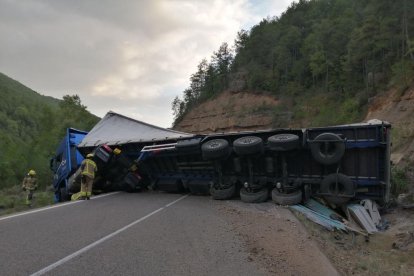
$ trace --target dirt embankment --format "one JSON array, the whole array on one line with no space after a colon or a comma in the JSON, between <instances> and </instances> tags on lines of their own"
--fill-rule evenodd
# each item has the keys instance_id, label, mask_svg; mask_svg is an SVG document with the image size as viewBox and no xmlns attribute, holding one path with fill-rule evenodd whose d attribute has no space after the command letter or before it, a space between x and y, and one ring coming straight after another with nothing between
<instances>
[{"instance_id":1,"label":"dirt embankment","mask_svg":"<svg viewBox=\"0 0 414 276\"><path fill-rule=\"evenodd\" d=\"M214 133L228 131L252 130L263 129L268 129L272 127L273 117L273 109L278 105L279 101L273 97L268 95L258 94L243 92L234 92L226 91L214 99L201 104L189 112L179 124L174 129L186 132L197 133Z\"/></svg>"},{"instance_id":2,"label":"dirt embankment","mask_svg":"<svg viewBox=\"0 0 414 276\"><path fill-rule=\"evenodd\" d=\"M406 90L402 91L397 89L392 89L375 97L370 101L369 106L368 113L366 117L367 120L374 118L387 121L392 124L392 140L393 144L392 151L392 159L395 164L404 165L414 163L414 84Z\"/></svg>"}]
</instances>

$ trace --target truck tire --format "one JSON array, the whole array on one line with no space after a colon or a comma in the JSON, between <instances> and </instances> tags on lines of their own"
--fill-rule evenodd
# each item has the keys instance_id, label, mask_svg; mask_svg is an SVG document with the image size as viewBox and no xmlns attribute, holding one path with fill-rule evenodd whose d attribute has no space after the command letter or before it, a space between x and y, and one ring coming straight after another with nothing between
<instances>
[{"instance_id":1,"label":"truck tire","mask_svg":"<svg viewBox=\"0 0 414 276\"><path fill-rule=\"evenodd\" d=\"M259 153L263 151L263 141L260 137L254 136L246 136L236 139L233 143L233 147L235 152L239 155L247 155Z\"/></svg>"},{"instance_id":2,"label":"truck tire","mask_svg":"<svg viewBox=\"0 0 414 276\"><path fill-rule=\"evenodd\" d=\"M287 151L297 149L300 145L299 136L292 134L279 134L269 137L267 140L268 145L270 150L275 151Z\"/></svg>"},{"instance_id":3,"label":"truck tire","mask_svg":"<svg viewBox=\"0 0 414 276\"><path fill-rule=\"evenodd\" d=\"M337 205L342 205L348 202L355 193L355 187L353 181L347 176L343 174L337 173L339 174L331 174L326 176L322 181L320 185L320 191L324 199L330 203ZM338 183L338 191L335 190L336 183ZM329 195L323 195L327 193ZM349 197L342 197L347 196Z\"/></svg>"},{"instance_id":4,"label":"truck tire","mask_svg":"<svg viewBox=\"0 0 414 276\"><path fill-rule=\"evenodd\" d=\"M277 189L276 188L272 190L272 200L276 203L280 205L284 205L284 206L288 205L292 205L299 204L302 200L302 191L300 190L296 190L292 193L282 193Z\"/></svg>"},{"instance_id":5,"label":"truck tire","mask_svg":"<svg viewBox=\"0 0 414 276\"><path fill-rule=\"evenodd\" d=\"M240 197L242 202L249 203L259 203L267 201L269 195L268 194L268 189L266 188L264 188L256 192L248 192L243 186L240 191Z\"/></svg>"},{"instance_id":6,"label":"truck tire","mask_svg":"<svg viewBox=\"0 0 414 276\"><path fill-rule=\"evenodd\" d=\"M228 157L231 151L228 141L224 139L215 139L208 141L202 145L201 149L202 151L202 155L204 160L213 160L220 159L226 157Z\"/></svg>"},{"instance_id":7,"label":"truck tire","mask_svg":"<svg viewBox=\"0 0 414 276\"><path fill-rule=\"evenodd\" d=\"M343 156L345 152L345 144L341 138L337 134L331 133L322 133L315 138L310 144L310 147L313 158L319 163L326 165L334 164L339 162Z\"/></svg>"},{"instance_id":8,"label":"truck tire","mask_svg":"<svg viewBox=\"0 0 414 276\"><path fill-rule=\"evenodd\" d=\"M192 139L179 140L175 146L176 150L180 152L188 152L199 151L200 149L200 144L201 138L190 138Z\"/></svg>"},{"instance_id":9,"label":"truck tire","mask_svg":"<svg viewBox=\"0 0 414 276\"><path fill-rule=\"evenodd\" d=\"M165 192L174 193L181 193L185 191L185 189L183 185L183 183L180 179L168 178L163 178L157 180L155 185L157 190L160 190Z\"/></svg>"},{"instance_id":10,"label":"truck tire","mask_svg":"<svg viewBox=\"0 0 414 276\"><path fill-rule=\"evenodd\" d=\"M231 185L231 186L221 189L217 189L214 187L211 188L210 193L213 199L218 200L224 200L229 199L235 196L235 192L236 190L235 185Z\"/></svg>"},{"instance_id":11,"label":"truck tire","mask_svg":"<svg viewBox=\"0 0 414 276\"><path fill-rule=\"evenodd\" d=\"M185 184L186 188L187 187L191 194L196 195L210 195L210 191L211 183L209 179L200 180L196 179L191 179L193 180L188 180Z\"/></svg>"}]
</instances>

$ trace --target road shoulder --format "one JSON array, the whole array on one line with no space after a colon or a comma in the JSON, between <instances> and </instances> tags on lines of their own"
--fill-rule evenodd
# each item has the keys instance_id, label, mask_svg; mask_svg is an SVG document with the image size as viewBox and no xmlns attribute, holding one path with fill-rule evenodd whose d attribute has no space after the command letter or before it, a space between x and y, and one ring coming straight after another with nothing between
<instances>
[{"instance_id":1,"label":"road shoulder","mask_svg":"<svg viewBox=\"0 0 414 276\"><path fill-rule=\"evenodd\" d=\"M256 262L266 269L272 275L338 275L337 270L333 266L325 255L321 251L303 226L287 208L277 206L271 202L259 204L248 204L237 201L223 201L216 205L222 215L229 223L234 232L244 243L249 256L247 261Z\"/></svg>"}]
</instances>

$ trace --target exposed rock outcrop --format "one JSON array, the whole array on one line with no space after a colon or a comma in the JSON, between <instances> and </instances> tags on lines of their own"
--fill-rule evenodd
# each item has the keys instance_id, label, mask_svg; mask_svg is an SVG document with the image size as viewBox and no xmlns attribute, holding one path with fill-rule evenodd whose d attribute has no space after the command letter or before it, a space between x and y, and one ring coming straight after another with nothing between
<instances>
[{"instance_id":1,"label":"exposed rock outcrop","mask_svg":"<svg viewBox=\"0 0 414 276\"><path fill-rule=\"evenodd\" d=\"M263 129L268 129L273 127L274 108L279 104L278 100L271 96L267 95L242 92L233 92L227 91L222 93L215 98L201 104L189 112L180 123L177 124L174 129L186 132L197 133L208 133L230 131L252 130Z\"/></svg>"}]
</instances>

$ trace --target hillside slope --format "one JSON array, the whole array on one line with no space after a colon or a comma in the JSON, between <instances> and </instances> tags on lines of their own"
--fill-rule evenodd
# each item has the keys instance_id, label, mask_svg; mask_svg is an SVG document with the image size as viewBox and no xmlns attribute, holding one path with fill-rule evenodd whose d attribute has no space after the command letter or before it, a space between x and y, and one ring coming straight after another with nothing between
<instances>
[{"instance_id":1,"label":"hillside slope","mask_svg":"<svg viewBox=\"0 0 414 276\"><path fill-rule=\"evenodd\" d=\"M374 118L389 121L392 125L392 138L393 143L392 152L392 159L394 163L402 166L410 164L414 164L414 83L410 87L403 91L394 88L373 98L370 102L366 119L368 120Z\"/></svg>"},{"instance_id":2,"label":"hillside slope","mask_svg":"<svg viewBox=\"0 0 414 276\"><path fill-rule=\"evenodd\" d=\"M398 87L408 87L414 81L414 48L412 42L414 31L413 1L401 0L394 1L380 0L359 1L355 0L302 0L294 3L278 17L264 19L249 30L239 30L233 48L224 42L212 55L210 63L205 59L200 62L195 73L191 75L189 87L183 91L182 100L177 96L171 104L175 120L173 126L179 130L200 133L273 128L302 127L313 127L353 123L376 117L390 122L394 125L393 134L393 161L402 165L413 162L410 152L413 134L413 117L412 87L404 92Z\"/></svg>"},{"instance_id":3,"label":"hillside slope","mask_svg":"<svg viewBox=\"0 0 414 276\"><path fill-rule=\"evenodd\" d=\"M309 99L309 105L304 109L315 110L308 112L307 116L300 116L294 112L297 108L291 108L292 112L281 112L290 103L285 99L279 100L274 97L264 94L250 93L246 91L236 93L227 91L222 93L215 98L205 102L194 108L175 126L176 130L194 133L207 133L233 131L254 130L274 128L305 127L323 126L315 123L314 117L320 116L321 102L317 99ZM408 89L403 92L395 88L385 91L370 99L368 105L368 110L357 120L350 119L338 123L352 123L374 119L378 119L390 122L392 126L392 161L401 166L414 163L414 82ZM336 124L336 117L326 118L326 125ZM333 109L333 113L340 111Z\"/></svg>"},{"instance_id":4,"label":"hillside slope","mask_svg":"<svg viewBox=\"0 0 414 276\"><path fill-rule=\"evenodd\" d=\"M85 130L89 130L97 122L99 118L89 113L84 106L81 105L79 97L75 96L65 96L65 100L60 100L50 97L41 95L20 83L0 73L0 180L0 189L12 186L20 183L25 173L30 169L36 169L41 186L47 186L51 180L51 174L48 167L49 159L54 152L55 148L59 141L63 136L67 127L73 127Z\"/></svg>"},{"instance_id":5,"label":"hillside slope","mask_svg":"<svg viewBox=\"0 0 414 276\"><path fill-rule=\"evenodd\" d=\"M195 107L225 91L259 92L274 96L278 100L283 99L277 113L283 115L294 114L294 122L301 122L306 125L320 125L344 123L363 119L368 106L368 100L390 84L405 85L409 82L407 76L414 76L414 48L411 41L414 36L414 14L409 12L414 9L414 2L405 0L371 0L367 1L349 0L302 0L294 3L278 17L264 19L249 30L242 30L238 32L233 48L226 41L212 55L209 62L205 59L200 62L195 73L190 76L190 86L183 91L182 99L176 97L172 103L173 113L175 117L174 126L179 124L186 114Z\"/></svg>"}]
</instances>

